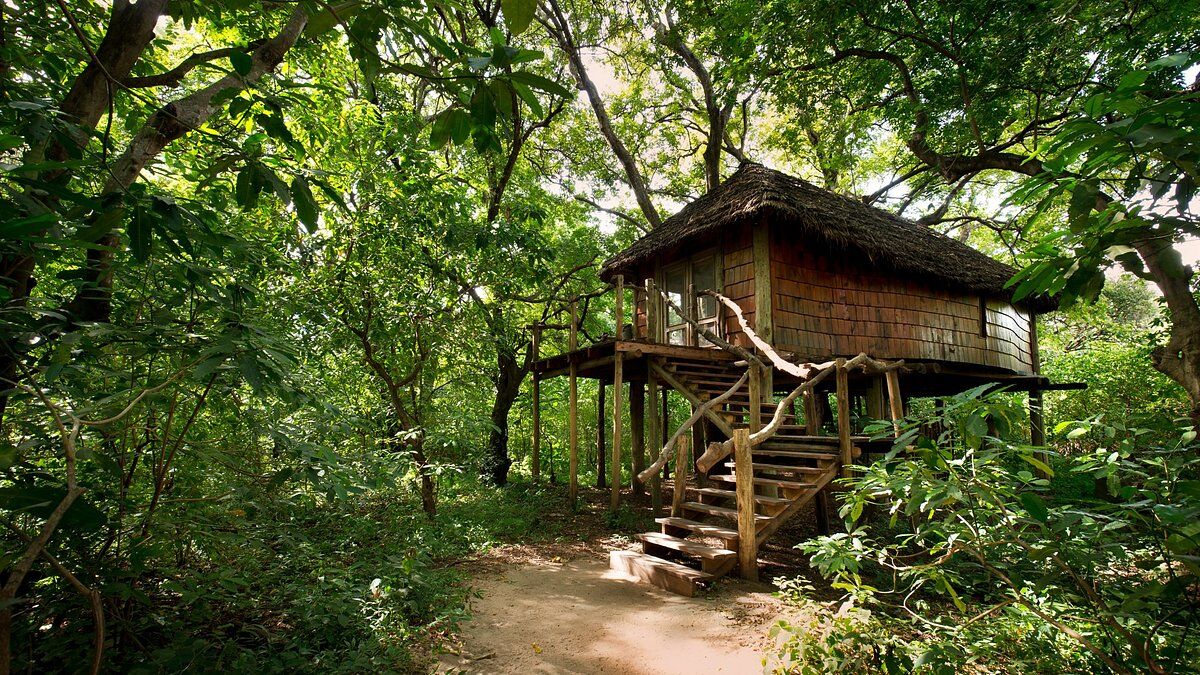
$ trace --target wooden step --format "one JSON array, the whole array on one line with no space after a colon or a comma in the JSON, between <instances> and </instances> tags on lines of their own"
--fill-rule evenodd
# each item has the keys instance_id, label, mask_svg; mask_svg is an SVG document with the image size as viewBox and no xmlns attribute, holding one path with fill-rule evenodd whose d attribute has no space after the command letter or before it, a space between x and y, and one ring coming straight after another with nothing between
<instances>
[{"instance_id":1,"label":"wooden step","mask_svg":"<svg viewBox=\"0 0 1200 675\"><path fill-rule=\"evenodd\" d=\"M690 597L694 596L700 588L716 579L716 575L703 572L650 555L633 551L621 550L609 552L610 569L674 593Z\"/></svg>"},{"instance_id":2,"label":"wooden step","mask_svg":"<svg viewBox=\"0 0 1200 675\"><path fill-rule=\"evenodd\" d=\"M711 537L724 540L729 548L735 548L738 540L738 531L707 523L701 522L679 517L656 518L656 522L663 526L664 533L669 535L668 528L689 531L701 536Z\"/></svg>"},{"instance_id":3,"label":"wooden step","mask_svg":"<svg viewBox=\"0 0 1200 675\"><path fill-rule=\"evenodd\" d=\"M797 459L809 459L823 461L840 461L840 455L836 452L819 452L795 450L786 448L779 448L773 447L768 442L753 448L752 453L755 457L761 456L782 457Z\"/></svg>"},{"instance_id":4,"label":"wooden step","mask_svg":"<svg viewBox=\"0 0 1200 675\"><path fill-rule=\"evenodd\" d=\"M767 486L771 486L788 489L795 489L800 490L815 487L814 484L774 478L755 476L753 479L753 484ZM736 484L736 479L734 475L715 475L708 477L712 480L728 483Z\"/></svg>"},{"instance_id":5,"label":"wooden step","mask_svg":"<svg viewBox=\"0 0 1200 675\"><path fill-rule=\"evenodd\" d=\"M736 499L736 492L732 490L727 490L716 488L688 488L693 492L707 496ZM761 495L755 495L755 502L758 504L772 506L785 506L791 503L792 500L784 498L772 497Z\"/></svg>"},{"instance_id":6,"label":"wooden step","mask_svg":"<svg viewBox=\"0 0 1200 675\"><path fill-rule=\"evenodd\" d=\"M718 548L694 541L676 537L672 535L656 532L647 532L636 535L636 538L645 543L666 548L707 560L723 561L736 556L736 552L728 549Z\"/></svg>"},{"instance_id":7,"label":"wooden step","mask_svg":"<svg viewBox=\"0 0 1200 675\"><path fill-rule=\"evenodd\" d=\"M738 516L737 509L696 502L685 502L683 505L684 509L697 512L731 519L736 521ZM770 516L759 514L755 514L755 520L761 522L771 520Z\"/></svg>"},{"instance_id":8,"label":"wooden step","mask_svg":"<svg viewBox=\"0 0 1200 675\"><path fill-rule=\"evenodd\" d=\"M751 465L755 471L764 471L802 473L823 473L829 470L829 467L806 466L797 466L755 462ZM724 466L732 469L735 468L735 462L724 462Z\"/></svg>"}]
</instances>

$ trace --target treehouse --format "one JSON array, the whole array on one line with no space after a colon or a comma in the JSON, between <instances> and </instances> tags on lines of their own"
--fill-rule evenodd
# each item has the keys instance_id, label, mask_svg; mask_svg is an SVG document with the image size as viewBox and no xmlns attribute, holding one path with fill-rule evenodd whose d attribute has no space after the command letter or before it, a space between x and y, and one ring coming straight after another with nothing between
<instances>
[{"instance_id":1,"label":"treehouse","mask_svg":"<svg viewBox=\"0 0 1200 675\"><path fill-rule=\"evenodd\" d=\"M1045 297L1015 301L1006 284L1015 271L958 241L920 225L757 164L744 163L729 179L605 262L600 276L614 286L617 335L579 349L572 324L568 353L534 361L535 467L540 437L537 394L540 381L561 375L570 378L570 480L574 499L578 456L576 379L600 379L600 413L609 410L611 420L598 423L598 476L608 460L614 509L620 498L625 383L628 387L631 463L635 492L648 485L657 512L661 478L673 474L671 513L657 519L662 531L640 534L643 552L613 551L611 565L629 574L684 594L736 568L746 579L757 576L757 548L785 522L803 511L824 525L830 481L880 448L862 433L867 420L900 418L913 397L943 397L988 383L1030 393L1032 441L1040 445L1040 392L1054 387L1040 375L1035 316L1054 307ZM673 430L659 401L670 393L690 402L693 415ZM610 457L603 433L611 426ZM603 403L607 383L611 385L611 404Z\"/></svg>"}]
</instances>

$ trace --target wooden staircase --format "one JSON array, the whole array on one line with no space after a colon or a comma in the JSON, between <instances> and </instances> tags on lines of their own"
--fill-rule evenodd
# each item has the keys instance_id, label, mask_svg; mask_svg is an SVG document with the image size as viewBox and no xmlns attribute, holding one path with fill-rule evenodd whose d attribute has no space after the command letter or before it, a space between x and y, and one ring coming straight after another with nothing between
<instances>
[{"instance_id":1,"label":"wooden staircase","mask_svg":"<svg viewBox=\"0 0 1200 675\"><path fill-rule=\"evenodd\" d=\"M615 551L610 554L610 567L673 592L690 596L709 583L737 568L740 536L736 486L738 478L732 456L686 489L686 496L670 516L656 519L661 531L639 534L643 552ZM838 437L808 435L790 411L775 434L751 449L755 539L759 546L814 498L838 475L842 466ZM674 361L667 366L678 384L687 388L692 398L707 401L730 389L742 375L742 369L721 362ZM745 386L725 402L721 413L734 429L749 427L750 394ZM762 426L774 415L778 404L767 401L761 402ZM676 467L675 481L686 480L689 467Z\"/></svg>"}]
</instances>

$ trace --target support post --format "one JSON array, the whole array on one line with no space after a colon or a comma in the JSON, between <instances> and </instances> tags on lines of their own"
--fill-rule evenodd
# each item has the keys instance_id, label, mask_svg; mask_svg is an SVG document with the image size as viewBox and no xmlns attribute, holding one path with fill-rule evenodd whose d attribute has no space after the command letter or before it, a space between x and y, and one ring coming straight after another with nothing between
<instances>
[{"instance_id":1,"label":"support post","mask_svg":"<svg viewBox=\"0 0 1200 675\"><path fill-rule=\"evenodd\" d=\"M866 414L870 419L879 420L885 419L887 415L887 402L885 396L885 377L876 375L871 377L869 381L866 399Z\"/></svg>"},{"instance_id":2,"label":"support post","mask_svg":"<svg viewBox=\"0 0 1200 675\"><path fill-rule=\"evenodd\" d=\"M743 428L734 429L734 446L737 516L739 540L738 545L738 556L740 575L744 580L758 581L756 516L756 506L753 482L753 463L748 429Z\"/></svg>"},{"instance_id":3,"label":"support post","mask_svg":"<svg viewBox=\"0 0 1200 675\"><path fill-rule=\"evenodd\" d=\"M652 369L647 368L647 424L646 435L651 445L655 450L655 457L662 447L659 410L658 402L659 398L659 388L657 376ZM662 496L660 478L660 474L656 473L650 482L651 503L653 514L658 516L662 506Z\"/></svg>"},{"instance_id":4,"label":"support post","mask_svg":"<svg viewBox=\"0 0 1200 675\"><path fill-rule=\"evenodd\" d=\"M679 518L682 514L687 480L690 470L688 459L688 441L684 436L680 436L676 444L673 490L671 510L671 516ZM695 435L695 426L691 432Z\"/></svg>"},{"instance_id":5,"label":"support post","mask_svg":"<svg viewBox=\"0 0 1200 675\"><path fill-rule=\"evenodd\" d=\"M821 426L820 416L816 398L818 394L814 391L806 391L803 396L804 401L806 432L810 435L819 435Z\"/></svg>"},{"instance_id":6,"label":"support post","mask_svg":"<svg viewBox=\"0 0 1200 675\"><path fill-rule=\"evenodd\" d=\"M647 320L647 338L650 343L655 343L659 341L660 332L659 321L660 316L659 311L660 297L653 277L645 279L646 297L646 303L645 308ZM653 405L654 400L653 397L651 400Z\"/></svg>"},{"instance_id":7,"label":"support post","mask_svg":"<svg viewBox=\"0 0 1200 675\"><path fill-rule=\"evenodd\" d=\"M751 434L758 432L761 428L762 416L762 396L763 374L762 369L757 363L750 363L748 367L749 371L748 386L749 392L749 408L747 424Z\"/></svg>"},{"instance_id":8,"label":"support post","mask_svg":"<svg viewBox=\"0 0 1200 675\"><path fill-rule=\"evenodd\" d=\"M578 385L577 378L578 365L572 355L569 371L569 414L568 418L569 434L569 500L572 508L576 507L578 490ZM573 299L570 305L570 327L568 339L568 349L572 354L577 348L577 302Z\"/></svg>"},{"instance_id":9,"label":"support post","mask_svg":"<svg viewBox=\"0 0 1200 675\"><path fill-rule=\"evenodd\" d=\"M631 442L631 489L634 496L644 494L644 487L638 478L638 474L645 468L646 457L645 440L645 390L643 382L631 380L629 384L629 407Z\"/></svg>"},{"instance_id":10,"label":"support post","mask_svg":"<svg viewBox=\"0 0 1200 675\"><path fill-rule=\"evenodd\" d=\"M1030 391L1029 399L1030 439L1031 445L1040 447L1046 444L1043 411L1043 393L1039 390ZM1039 351L1036 315L1030 315L1030 346L1032 367L1034 374L1040 374L1040 355ZM1050 457L1048 452L1037 452L1038 458L1049 466ZM1039 473L1047 478L1050 476L1039 470Z\"/></svg>"},{"instance_id":11,"label":"support post","mask_svg":"<svg viewBox=\"0 0 1200 675\"><path fill-rule=\"evenodd\" d=\"M885 376L890 409L891 418L893 423L895 437L900 437L901 422L904 416L903 401L899 385L899 376L897 371L893 369L886 372Z\"/></svg>"},{"instance_id":12,"label":"support post","mask_svg":"<svg viewBox=\"0 0 1200 675\"><path fill-rule=\"evenodd\" d=\"M606 488L606 467L607 459L605 410L606 412L606 392L607 386L603 380L598 380L598 395L596 415L596 455L597 459L596 474L596 488Z\"/></svg>"},{"instance_id":13,"label":"support post","mask_svg":"<svg viewBox=\"0 0 1200 675\"><path fill-rule=\"evenodd\" d=\"M848 374L845 364L845 359L837 358L835 368L837 412L837 420L839 440L839 446L842 464L842 476L847 477L851 475L849 467L852 462L852 451L850 409L850 397L848 387Z\"/></svg>"},{"instance_id":14,"label":"support post","mask_svg":"<svg viewBox=\"0 0 1200 675\"><path fill-rule=\"evenodd\" d=\"M670 432L669 408L668 403L669 390L667 386L661 386L661 410L659 419L661 438L659 442L660 447L666 445L669 440ZM663 479L670 479L670 467L664 466L662 475Z\"/></svg>"},{"instance_id":15,"label":"support post","mask_svg":"<svg viewBox=\"0 0 1200 675\"><path fill-rule=\"evenodd\" d=\"M541 421L540 416L540 376L535 372L532 379L532 416L533 434L531 457L531 470L532 478L535 483L540 480ZM531 347L534 361L539 360L541 325L533 325L532 330L532 342Z\"/></svg>"},{"instance_id":16,"label":"support post","mask_svg":"<svg viewBox=\"0 0 1200 675\"><path fill-rule=\"evenodd\" d=\"M613 416L612 453L610 469L612 473L610 481L611 492L610 499L610 508L615 510L620 506L622 434L622 419L621 415L623 392L623 353L617 350L614 355L613 388ZM624 320L623 309L624 284L622 275L616 275L615 282L614 314L617 340L621 340Z\"/></svg>"}]
</instances>

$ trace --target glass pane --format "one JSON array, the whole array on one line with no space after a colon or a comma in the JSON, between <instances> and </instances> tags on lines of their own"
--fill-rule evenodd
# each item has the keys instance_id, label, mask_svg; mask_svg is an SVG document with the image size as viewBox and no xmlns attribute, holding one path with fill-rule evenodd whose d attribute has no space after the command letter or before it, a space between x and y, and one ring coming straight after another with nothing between
<instances>
[{"instance_id":1,"label":"glass pane","mask_svg":"<svg viewBox=\"0 0 1200 675\"><path fill-rule=\"evenodd\" d=\"M704 335L697 332L697 340L700 347L705 347L714 346ZM716 334L717 330L717 326L716 322L705 322L701 324L704 328L713 333Z\"/></svg>"},{"instance_id":2,"label":"glass pane","mask_svg":"<svg viewBox=\"0 0 1200 675\"><path fill-rule=\"evenodd\" d=\"M715 257L708 257L695 263L693 267L693 280L696 290L716 290L716 261Z\"/></svg>"},{"instance_id":3,"label":"glass pane","mask_svg":"<svg viewBox=\"0 0 1200 675\"><path fill-rule=\"evenodd\" d=\"M681 266L672 269L668 269L665 276L665 290L670 300L678 306L683 307L687 284L686 277L686 269ZM667 325L671 326L683 323L683 318L672 308L668 307L667 314Z\"/></svg>"},{"instance_id":4,"label":"glass pane","mask_svg":"<svg viewBox=\"0 0 1200 675\"><path fill-rule=\"evenodd\" d=\"M695 262L693 266L693 283L696 291L707 290L715 290L717 286L717 270L715 257L709 257ZM715 317L717 310L717 301L713 298L705 296L697 297L696 310L698 319L705 319Z\"/></svg>"},{"instance_id":5,"label":"glass pane","mask_svg":"<svg viewBox=\"0 0 1200 675\"><path fill-rule=\"evenodd\" d=\"M675 329L668 332L667 337L668 343L674 345L685 345L685 331L682 327L678 329Z\"/></svg>"}]
</instances>

